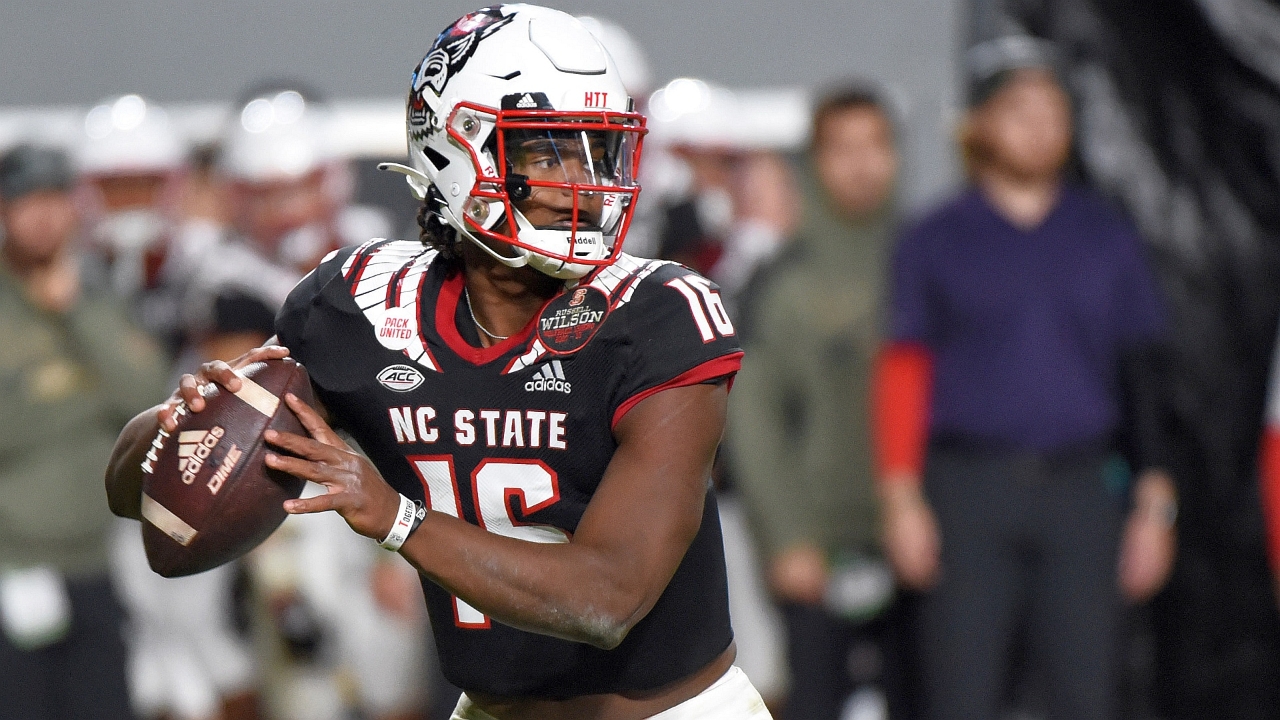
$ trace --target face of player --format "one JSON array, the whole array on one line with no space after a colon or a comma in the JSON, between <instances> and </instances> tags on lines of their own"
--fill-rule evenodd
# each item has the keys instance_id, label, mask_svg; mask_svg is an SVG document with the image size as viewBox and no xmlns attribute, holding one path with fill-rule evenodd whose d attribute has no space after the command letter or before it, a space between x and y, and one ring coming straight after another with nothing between
<instances>
[{"instance_id":1,"label":"face of player","mask_svg":"<svg viewBox=\"0 0 1280 720\"><path fill-rule=\"evenodd\" d=\"M324 169L318 169L298 179L255 183L239 182L233 186L233 200L236 210L236 224L239 230L254 241L264 250L274 255L285 237L307 226L322 226L327 229L335 209L326 187Z\"/></svg>"},{"instance_id":2,"label":"face of player","mask_svg":"<svg viewBox=\"0 0 1280 720\"><path fill-rule=\"evenodd\" d=\"M580 229L600 229L603 212L605 193L582 191L574 192L571 188L547 186L538 183L578 184L600 186L616 186L616 149L609 148L606 133L564 130L532 131L507 131L507 154L512 173L528 178L530 191L527 198L512 203L532 225L541 229L571 229L574 225L575 194L577 209L576 226Z\"/></svg>"},{"instance_id":3,"label":"face of player","mask_svg":"<svg viewBox=\"0 0 1280 720\"><path fill-rule=\"evenodd\" d=\"M898 158L894 143L893 130L889 120L881 110L872 106L856 106L832 112L823 119L818 142L814 149L814 163L818 178L829 198L842 213L855 217L868 215L881 209L890 198L896 181Z\"/></svg>"},{"instance_id":4,"label":"face of player","mask_svg":"<svg viewBox=\"0 0 1280 720\"><path fill-rule=\"evenodd\" d=\"M1005 173L1020 179L1035 179L1055 176L1066 163L1070 150L1072 131L1070 104L1065 93L1051 74L1041 70L1020 70L997 91L987 102L976 110L973 119L978 143L985 156L984 161L990 171Z\"/></svg>"},{"instance_id":5,"label":"face of player","mask_svg":"<svg viewBox=\"0 0 1280 720\"><path fill-rule=\"evenodd\" d=\"M3 222L5 234L3 242L6 255L22 263L39 264L51 260L69 244L78 228L78 216L70 193L59 190L43 190L25 194L0 206L0 218Z\"/></svg>"}]
</instances>

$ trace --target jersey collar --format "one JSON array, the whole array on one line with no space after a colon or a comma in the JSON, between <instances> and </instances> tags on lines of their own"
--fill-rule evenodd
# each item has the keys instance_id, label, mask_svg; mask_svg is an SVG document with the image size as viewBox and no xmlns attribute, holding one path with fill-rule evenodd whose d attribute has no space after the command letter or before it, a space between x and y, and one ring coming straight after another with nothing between
<instances>
[{"instance_id":1,"label":"jersey collar","mask_svg":"<svg viewBox=\"0 0 1280 720\"><path fill-rule=\"evenodd\" d=\"M534 331L540 312L534 315L524 328L506 340L486 348L480 348L473 346L462 337L457 328L456 315L465 284L465 274L458 271L443 281L435 309L435 325L438 333L447 346L458 356L471 364L479 366L495 361L515 349L523 347L528 342Z\"/></svg>"}]
</instances>

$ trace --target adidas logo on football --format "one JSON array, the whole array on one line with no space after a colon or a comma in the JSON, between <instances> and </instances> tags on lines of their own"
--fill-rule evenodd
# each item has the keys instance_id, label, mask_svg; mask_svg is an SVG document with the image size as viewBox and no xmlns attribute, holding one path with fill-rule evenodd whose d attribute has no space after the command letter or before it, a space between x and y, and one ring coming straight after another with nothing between
<instances>
[{"instance_id":1,"label":"adidas logo on football","mask_svg":"<svg viewBox=\"0 0 1280 720\"><path fill-rule=\"evenodd\" d=\"M217 425L209 430L191 430L178 433L178 468L185 484L191 484L220 440L225 434L225 430Z\"/></svg>"},{"instance_id":2,"label":"adidas logo on football","mask_svg":"<svg viewBox=\"0 0 1280 720\"><path fill-rule=\"evenodd\" d=\"M561 360L553 360L543 365L524 386L526 391L554 391L571 394L571 383L566 380Z\"/></svg>"},{"instance_id":3,"label":"adidas logo on football","mask_svg":"<svg viewBox=\"0 0 1280 720\"><path fill-rule=\"evenodd\" d=\"M516 108L520 109L535 108L537 107L537 102L533 99L529 93L525 93L516 104Z\"/></svg>"}]
</instances>

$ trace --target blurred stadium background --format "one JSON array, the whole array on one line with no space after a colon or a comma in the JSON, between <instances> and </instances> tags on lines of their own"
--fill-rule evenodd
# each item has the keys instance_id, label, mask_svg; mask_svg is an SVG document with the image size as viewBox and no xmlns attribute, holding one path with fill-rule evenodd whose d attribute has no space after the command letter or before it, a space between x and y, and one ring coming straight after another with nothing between
<instances>
[{"instance_id":1,"label":"blurred stadium background","mask_svg":"<svg viewBox=\"0 0 1280 720\"><path fill-rule=\"evenodd\" d=\"M780 152L794 160L806 146L811 101L824 85L847 77L865 78L883 87L897 121L902 164L898 198L905 217L917 216L964 182L955 129L965 106L962 61L966 46L986 38L1025 33L1055 40L1066 52L1065 83L1076 100L1078 141L1069 172L1123 206L1143 234L1176 320L1175 400L1178 479L1182 490L1178 565L1166 591L1130 614L1126 713L1130 718L1280 719L1280 622L1266 562L1264 521L1258 500L1257 444L1280 304L1280 10L1274 0L702 0L543 0L543 5L613 21L630 32L647 56L653 134ZM404 155L403 99L412 71L439 30L477 5L467 0L340 2L336 0L103 0L48 0L0 3L0 153L23 139L75 146L84 132L86 111L103 99L136 92L166 109L171 123L194 148L216 141L238 94L262 79L300 80L330 99L335 122L331 151L354 160L358 203L388 209L398 233L412 232L413 202L398 175L376 172L375 164Z\"/></svg>"},{"instance_id":2,"label":"blurred stadium background","mask_svg":"<svg viewBox=\"0 0 1280 720\"><path fill-rule=\"evenodd\" d=\"M404 150L400 111L411 73L438 31L476 5L464 0L338 2L331 0L230 0L178 3L155 0L7 3L0 10L0 147L33 126L55 133L76 132L74 116L104 97L135 92L170 107L174 118L197 140L213 138L226 105L250 83L265 78L294 78L307 82L334 100L348 130L338 134L358 156L386 158ZM957 176L949 126L953 122L963 3L955 0L896 0L892 2L713 0L692 5L661 0L627 2L564 0L546 3L569 13L604 17L626 28L646 50L655 88L676 77L693 76L730 88L777 90L785 112L807 127L807 106L794 107L795 94L853 74L885 83L905 120L905 192L916 205L950 187ZM771 142L797 145L804 135L784 123Z\"/></svg>"}]
</instances>

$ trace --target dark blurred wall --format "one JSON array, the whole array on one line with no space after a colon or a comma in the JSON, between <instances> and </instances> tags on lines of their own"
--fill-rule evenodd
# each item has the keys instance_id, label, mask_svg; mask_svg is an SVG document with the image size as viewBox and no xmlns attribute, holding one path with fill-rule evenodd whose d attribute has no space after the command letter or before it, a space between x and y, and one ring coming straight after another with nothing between
<instances>
[{"instance_id":1,"label":"dark blurred wall","mask_svg":"<svg viewBox=\"0 0 1280 720\"><path fill-rule=\"evenodd\" d=\"M1173 470L1181 486L1180 554L1171 584L1149 609L1156 633L1153 702L1160 717L1217 720L1280 718L1280 625L1265 559L1255 466L1267 374L1280 311L1280 5L1264 0L976 0L971 28L976 40L1023 30L1058 41L1066 62L1065 78L1078 104L1078 166L1085 178L1124 205L1145 235L1175 316L1177 362L1169 419L1177 444Z\"/></svg>"},{"instance_id":2,"label":"dark blurred wall","mask_svg":"<svg viewBox=\"0 0 1280 720\"><path fill-rule=\"evenodd\" d=\"M0 106L90 103L111 94L137 91L161 101L227 100L251 80L267 76L300 77L336 98L396 97L405 91L411 71L434 38L450 21L481 5L481 0L379 0L371 3L334 0L43 0L0 4ZM812 86L846 75L865 75L893 85L906 116L907 158L905 189L908 200L918 202L944 191L956 177L950 129L961 0L702 0L547 0L543 3L569 12L610 18L629 29L648 50L656 82L687 74L730 86Z\"/></svg>"}]
</instances>

